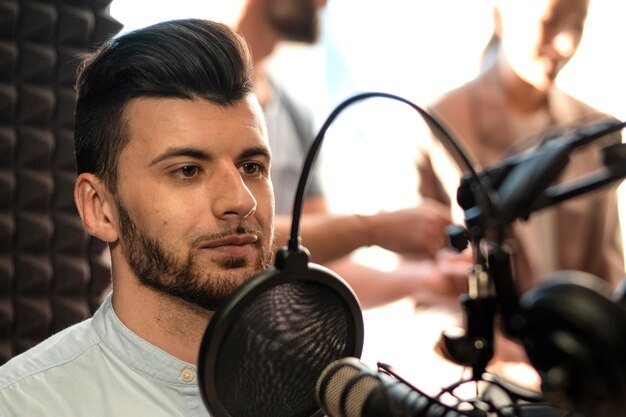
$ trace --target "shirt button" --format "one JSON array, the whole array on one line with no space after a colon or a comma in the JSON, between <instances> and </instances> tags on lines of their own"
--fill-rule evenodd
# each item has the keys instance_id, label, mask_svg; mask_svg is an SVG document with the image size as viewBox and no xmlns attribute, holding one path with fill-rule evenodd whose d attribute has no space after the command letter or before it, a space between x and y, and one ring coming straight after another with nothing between
<instances>
[{"instance_id":1,"label":"shirt button","mask_svg":"<svg viewBox=\"0 0 626 417\"><path fill-rule=\"evenodd\" d=\"M192 369L188 368L184 368L181 372L180 377L183 381L187 383L192 381L195 377L195 373Z\"/></svg>"}]
</instances>

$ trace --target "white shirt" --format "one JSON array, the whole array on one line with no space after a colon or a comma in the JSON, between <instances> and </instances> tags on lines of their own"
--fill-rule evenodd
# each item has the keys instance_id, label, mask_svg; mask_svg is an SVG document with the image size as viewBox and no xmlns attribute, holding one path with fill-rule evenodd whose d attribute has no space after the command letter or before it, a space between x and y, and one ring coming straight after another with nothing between
<instances>
[{"instance_id":1,"label":"white shirt","mask_svg":"<svg viewBox=\"0 0 626 417\"><path fill-rule=\"evenodd\" d=\"M150 344L126 328L113 311L109 296L92 318L64 330L0 367L0 417L33 416L86 417L133 417L137 416L162 417L182 416L205 417L210 416L200 396L195 366L179 360Z\"/></svg>"}]
</instances>

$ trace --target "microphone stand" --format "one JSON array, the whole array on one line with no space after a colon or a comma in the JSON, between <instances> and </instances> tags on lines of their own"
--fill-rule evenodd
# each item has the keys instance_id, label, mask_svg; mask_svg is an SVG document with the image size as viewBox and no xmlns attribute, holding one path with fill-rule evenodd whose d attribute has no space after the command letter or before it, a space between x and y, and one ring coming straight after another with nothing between
<instances>
[{"instance_id":1,"label":"microphone stand","mask_svg":"<svg viewBox=\"0 0 626 417\"><path fill-rule=\"evenodd\" d=\"M468 292L459 298L465 314L465 333L459 337L443 332L442 340L447 356L460 365L471 367L473 381L484 380L486 368L494 353L494 330L497 316L500 312L504 333L513 340L523 337L525 324L513 278L509 254L499 242L503 242L505 228L518 219L526 219L533 212L594 190L626 177L626 144L618 143L603 149L605 166L572 182L549 186L567 166L571 150L622 129L626 124L612 121L585 127L555 141L546 152L545 145L523 156L516 155L495 166L475 175L465 175L457 192L457 201L464 210L466 227L454 226L448 229L451 245L461 252L471 243L474 253L474 264L468 278Z\"/></svg>"},{"instance_id":2,"label":"microphone stand","mask_svg":"<svg viewBox=\"0 0 626 417\"><path fill-rule=\"evenodd\" d=\"M485 244L485 229L481 226L485 216L473 217L473 227L468 223L467 230L456 226L448 230L452 244L460 252L467 247L468 243L472 245L474 256L474 264L468 276L468 292L460 296L460 302L465 314L465 333L461 335L452 335L445 332L442 335L445 352L448 357L458 364L472 368L472 380L477 381L481 380L494 353L494 327L498 303L497 296L497 290L490 266L494 260L493 248ZM504 269L505 265L503 262L497 269Z\"/></svg>"}]
</instances>

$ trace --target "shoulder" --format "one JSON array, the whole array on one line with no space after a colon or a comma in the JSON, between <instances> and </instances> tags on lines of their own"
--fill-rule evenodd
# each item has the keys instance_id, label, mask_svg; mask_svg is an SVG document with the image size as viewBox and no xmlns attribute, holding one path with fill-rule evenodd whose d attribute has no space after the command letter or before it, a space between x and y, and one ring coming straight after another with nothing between
<instances>
[{"instance_id":1,"label":"shoulder","mask_svg":"<svg viewBox=\"0 0 626 417\"><path fill-rule=\"evenodd\" d=\"M471 85L474 80L445 92L429 105L427 111L441 123L443 127L447 130L454 136L459 137L459 131L465 134L471 130L472 123L470 110L471 104Z\"/></svg>"},{"instance_id":2,"label":"shoulder","mask_svg":"<svg viewBox=\"0 0 626 417\"><path fill-rule=\"evenodd\" d=\"M469 103L469 83L455 88L446 92L441 95L434 101L430 104L429 109L435 112L436 115L448 119L458 115L460 110L465 109Z\"/></svg>"},{"instance_id":3,"label":"shoulder","mask_svg":"<svg viewBox=\"0 0 626 417\"><path fill-rule=\"evenodd\" d=\"M469 118L469 113L466 108L469 106L468 93L466 87L463 86L445 93L429 105L427 109L428 112L446 127L456 127L467 124L465 119Z\"/></svg>"},{"instance_id":4,"label":"shoulder","mask_svg":"<svg viewBox=\"0 0 626 417\"><path fill-rule=\"evenodd\" d=\"M286 114L297 124L310 124L312 121L312 112L310 108L292 94L283 86L278 82L270 78L269 79L274 98L278 104L277 107L282 111L280 112Z\"/></svg>"},{"instance_id":5,"label":"shoulder","mask_svg":"<svg viewBox=\"0 0 626 417\"><path fill-rule=\"evenodd\" d=\"M441 110L448 109L453 106L458 105L457 103L462 102L467 102L468 100L469 93L471 82L468 82L443 93L435 100L433 102L430 107Z\"/></svg>"},{"instance_id":6,"label":"shoulder","mask_svg":"<svg viewBox=\"0 0 626 417\"><path fill-rule=\"evenodd\" d=\"M559 89L555 89L550 95L551 109L559 125L566 126L577 127L607 122L610 123L620 123L618 119ZM600 147L601 148L613 144L620 143L622 137L621 130L605 137L595 142L586 148L590 150Z\"/></svg>"},{"instance_id":7,"label":"shoulder","mask_svg":"<svg viewBox=\"0 0 626 417\"><path fill-rule=\"evenodd\" d=\"M467 83L450 90L442 94L427 107L427 111L455 141L459 147L463 145L462 141L466 140L469 133L473 132L471 114L469 109L471 105L471 83L475 81L471 81ZM420 146L425 147L428 152L434 152L436 148L441 148L440 151L444 151L444 147L440 146L441 140L433 140L432 135L426 135L427 140L422 140ZM455 152L449 149L448 141L444 141L443 146L455 154Z\"/></svg>"},{"instance_id":8,"label":"shoulder","mask_svg":"<svg viewBox=\"0 0 626 417\"><path fill-rule=\"evenodd\" d=\"M99 343L97 335L91 326L91 318L56 334L27 351L15 357L0 368L0 414L15 416L48 415L71 415L75 412L68 410L68 404L62 400L68 396L81 396L79 391L88 386L93 374L94 356L89 353L95 351Z\"/></svg>"},{"instance_id":9,"label":"shoulder","mask_svg":"<svg viewBox=\"0 0 626 417\"><path fill-rule=\"evenodd\" d=\"M573 121L587 123L599 120L616 119L612 116L573 96L560 89L556 88L551 92L550 99L552 110L561 122L568 122Z\"/></svg>"},{"instance_id":10,"label":"shoulder","mask_svg":"<svg viewBox=\"0 0 626 417\"><path fill-rule=\"evenodd\" d=\"M0 398L5 389L29 379L37 375L44 374L53 369L69 364L99 342L99 338L91 325L91 318L64 330L54 335L27 351L13 358L0 368Z\"/></svg>"},{"instance_id":11,"label":"shoulder","mask_svg":"<svg viewBox=\"0 0 626 417\"><path fill-rule=\"evenodd\" d=\"M306 105L295 97L284 85L272 76L268 74L268 82L271 88L272 93L276 96L278 100L284 103L286 102L301 111L308 109Z\"/></svg>"}]
</instances>

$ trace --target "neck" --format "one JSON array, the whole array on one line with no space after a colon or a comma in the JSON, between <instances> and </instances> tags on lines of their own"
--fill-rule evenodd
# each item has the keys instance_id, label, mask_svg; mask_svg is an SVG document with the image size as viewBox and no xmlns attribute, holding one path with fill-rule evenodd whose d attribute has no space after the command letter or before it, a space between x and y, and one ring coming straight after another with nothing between
<instances>
[{"instance_id":1,"label":"neck","mask_svg":"<svg viewBox=\"0 0 626 417\"><path fill-rule=\"evenodd\" d=\"M506 60L500 60L495 69L502 85L503 91L506 96L507 102L511 109L522 114L532 114L548 106L548 92L543 90L538 89L521 78L515 72Z\"/></svg>"},{"instance_id":2,"label":"neck","mask_svg":"<svg viewBox=\"0 0 626 417\"><path fill-rule=\"evenodd\" d=\"M244 37L250 49L253 63L255 92L262 107L268 102L271 97L271 93L268 82L265 67L266 62L273 52L278 43L283 40L272 26L268 24L264 16L263 6L254 1L249 1L243 7L233 29Z\"/></svg>"},{"instance_id":3,"label":"neck","mask_svg":"<svg viewBox=\"0 0 626 417\"><path fill-rule=\"evenodd\" d=\"M196 364L202 338L213 312L201 308L186 302L159 292L153 289L140 284L137 279L130 271L122 271L113 264L113 293L112 297L113 307L117 315L124 325L140 337L158 348L183 361L192 364Z\"/></svg>"}]
</instances>

